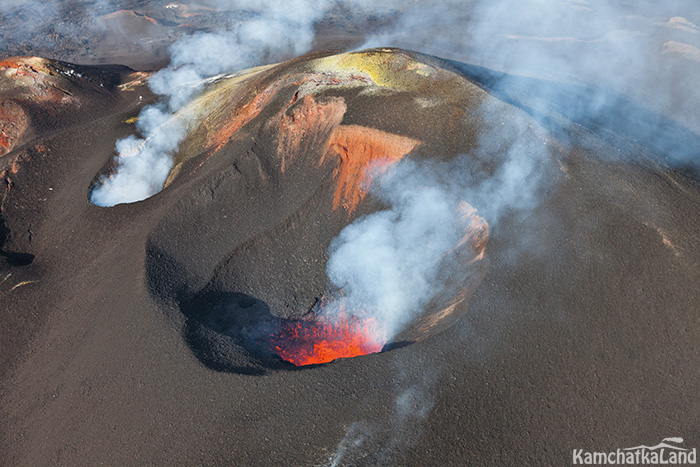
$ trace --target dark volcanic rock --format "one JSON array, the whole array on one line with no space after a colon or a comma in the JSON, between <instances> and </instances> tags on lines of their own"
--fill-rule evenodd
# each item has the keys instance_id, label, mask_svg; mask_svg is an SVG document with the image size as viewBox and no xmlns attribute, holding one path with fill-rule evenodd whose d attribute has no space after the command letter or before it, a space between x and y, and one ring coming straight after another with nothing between
<instances>
[{"instance_id":1,"label":"dark volcanic rock","mask_svg":"<svg viewBox=\"0 0 700 467\"><path fill-rule=\"evenodd\" d=\"M120 66L94 67L77 65L35 57L12 57L0 62L0 195L0 254L12 263L23 264L29 263L33 258L31 251L33 215L29 212L37 212L38 206L34 203L27 205L16 200L14 190L25 190L36 182L32 160L50 157L48 148L40 140L65 129L77 126L100 117L125 101L132 92L124 93L120 87L136 88L141 77L128 68ZM23 193L32 196L54 188L35 186L35 193Z\"/></svg>"},{"instance_id":2,"label":"dark volcanic rock","mask_svg":"<svg viewBox=\"0 0 700 467\"><path fill-rule=\"evenodd\" d=\"M180 193L178 202L149 236L147 270L151 291L163 301L176 300L186 317L184 335L196 354L214 368L240 367L233 348L245 354L246 339L240 326L221 326L220 314L240 313L236 296L250 297L263 308L262 323L277 317L300 317L312 312L322 296L330 294L325 271L329 243L347 223L382 206L366 197L371 178L367 170L372 163L388 167L405 157L455 157L459 145L446 149L444 132L430 132L431 127L414 127L413 119L433 122L435 129L459 126L464 114L453 109L470 107L485 98L485 93L452 71L444 70L436 60L390 49L327 57L312 56L255 73L244 79L223 80L204 93L193 107L202 107L202 124L194 125L177 158L177 164L165 190ZM476 251L470 239L464 246L463 272L455 275L453 290L430 307L431 311L400 338L411 341L423 338L440 328L437 324L453 323L466 309L466 299L474 291L484 271L483 250L488 235L486 224L468 207L466 224L473 223L467 237L480 238ZM211 307L211 303L231 295L234 302ZM395 115L412 116L406 121ZM254 352L259 343L250 342Z\"/></svg>"},{"instance_id":3,"label":"dark volcanic rock","mask_svg":"<svg viewBox=\"0 0 700 467\"><path fill-rule=\"evenodd\" d=\"M345 462L358 465L463 465L556 465L570 459L572 448L609 449L657 442L661 435L697 439L700 341L697 313L700 256L697 245L700 193L696 182L662 163L663 148L641 138L627 125L612 125L609 119L586 120L555 106L541 81L503 75L408 52L389 49L338 56L313 55L212 84L194 105L201 112L176 157L176 165L163 191L144 201L105 209L89 204L87 196L96 174L109 169L116 140L135 132L131 120L153 97L138 85L90 90L73 118L38 127L16 92L2 108L6 138L14 141L0 187L2 256L0 260L1 456L9 465L144 464L312 465L325 463L339 446L361 446L361 452L348 452ZM460 322L437 336L388 352L295 371L270 371L290 367L256 344L256 331L282 317L303 316L328 289L324 269L329 241L349 222L384 206L363 190L361 165L381 153L386 164L405 159L450 161L458 154L468 154L470 174L484 180L501 166L514 141L500 128L524 130L517 140L542 150L540 202L524 214L508 213L492 229L485 251L479 221L466 252L489 255L489 268ZM482 277L467 268L449 273L471 293L470 279ZM586 91L563 83L555 89L585 103ZM433 306L445 318L461 289ZM489 203L468 200L490 224ZM687 136L668 118L662 131ZM34 139L19 136L25 114ZM622 99L623 109L644 110ZM416 327L432 326L430 316ZM80 91L59 86L82 99Z\"/></svg>"}]
</instances>

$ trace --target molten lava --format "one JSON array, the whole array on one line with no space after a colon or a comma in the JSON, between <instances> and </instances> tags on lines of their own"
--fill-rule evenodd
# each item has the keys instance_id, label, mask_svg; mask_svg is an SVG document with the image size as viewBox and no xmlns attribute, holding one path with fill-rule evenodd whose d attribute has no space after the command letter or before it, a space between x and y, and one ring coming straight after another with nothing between
<instances>
[{"instance_id":1,"label":"molten lava","mask_svg":"<svg viewBox=\"0 0 700 467\"><path fill-rule=\"evenodd\" d=\"M325 363L341 358L348 358L380 352L386 343L385 333L379 322L375 319L365 315L357 316L349 316L341 313L336 316L317 316L313 319L286 319L281 321L279 330L270 338L272 350L283 359L297 366Z\"/></svg>"}]
</instances>

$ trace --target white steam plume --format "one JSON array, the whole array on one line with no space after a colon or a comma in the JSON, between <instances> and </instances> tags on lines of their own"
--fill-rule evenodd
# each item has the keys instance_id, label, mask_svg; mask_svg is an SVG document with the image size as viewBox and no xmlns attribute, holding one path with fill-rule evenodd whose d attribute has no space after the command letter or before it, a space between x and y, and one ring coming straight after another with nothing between
<instances>
[{"instance_id":1,"label":"white steam plume","mask_svg":"<svg viewBox=\"0 0 700 467\"><path fill-rule=\"evenodd\" d=\"M395 458L397 453L416 444L422 431L421 426L435 405L435 386L445 369L444 363L435 359L426 360L422 358L416 359L416 354L409 356L405 354L396 357L394 361L397 373L393 381L395 398L393 405L389 406L391 416L377 422L355 422L346 427L345 435L323 467L337 467L345 465L373 465L382 466L397 465Z\"/></svg>"},{"instance_id":2,"label":"white steam plume","mask_svg":"<svg viewBox=\"0 0 700 467\"><path fill-rule=\"evenodd\" d=\"M162 98L162 102L144 109L139 116L137 128L142 138L131 136L117 143L116 172L103 180L91 193L91 201L101 207L142 200L160 191L173 164L173 155L186 135L188 120L186 116L178 112L202 87L206 78L256 65L264 61L272 61L302 53L310 49L314 37L313 24L333 3L328 1L312 2L297 0L285 2L237 0L225 3L230 10L245 10L256 14L251 20L235 25L227 31L195 34L171 45L171 64L154 75L149 82L151 89Z\"/></svg>"},{"instance_id":3,"label":"white steam plume","mask_svg":"<svg viewBox=\"0 0 700 467\"><path fill-rule=\"evenodd\" d=\"M508 121L495 120L486 125L479 140L479 147L448 162L403 160L389 170L372 190L372 195L388 204L390 208L367 215L348 225L331 243L327 271L330 284L344 291L343 304L326 304L326 313L342 309L344 314L358 313L375 318L389 341L401 332L405 326L423 313L426 305L446 291L454 268L449 253L455 249L463 238L465 226L459 215L460 202L468 202L491 223L497 223L501 217L526 211L537 205L541 163L549 157L548 148L535 134L540 128L533 125L532 120L516 109L511 110ZM492 167L486 176L481 166L484 162Z\"/></svg>"},{"instance_id":4,"label":"white steam plume","mask_svg":"<svg viewBox=\"0 0 700 467\"><path fill-rule=\"evenodd\" d=\"M455 221L458 202L463 200L473 205L492 227L497 229L503 214L520 215L536 207L542 198L541 192L554 182L542 177L546 163L552 161L547 131L537 123L537 115L564 115L559 121L598 122L616 109L622 101L600 87L565 86L553 80L531 80L534 84L525 98L536 118L512 108L506 112L499 101L489 100L479 109L472 109L483 124L476 149L448 163L398 163L374 194L392 207L359 219L344 229L331 245L327 270L330 283L346 292L344 312L368 312L384 326L389 341L425 310L425 305L445 290L447 277L439 271L452 266L438 261L459 242L461 226ZM531 9L524 9L509 0L477 2L471 5L450 1L431 5L426 9L406 9L394 27L365 45L419 46L436 53L444 52L461 57L470 56L480 64L490 60L499 67L520 72L536 72L541 76L571 79L577 77L603 83L611 89L632 91L637 96L643 95L645 89L637 78L640 69L660 58L641 59L645 54L634 39L642 33L617 34L631 11L601 3L526 1ZM654 135L654 142L674 163L697 163L698 153L687 146L693 141L693 132L669 132L665 130ZM607 122L632 132L635 125L652 130L663 123L662 117L631 104L627 107L641 113L617 116L629 118L627 122ZM497 75L488 85L497 92L520 85L521 76ZM561 40L569 44L596 44L593 48L583 47L574 61L561 49L550 45ZM657 90L657 104L669 105L673 100L672 86ZM613 77L605 77L609 67L605 59L609 54L620 55L621 63L615 64ZM464 38L456 34L453 27L461 21L471 25ZM698 92L695 88L686 88L689 97L697 101ZM581 34L587 27L588 39L578 39L572 34ZM657 7L651 11L650 26L659 13ZM534 39L520 44L515 35ZM584 24L570 29L578 17ZM444 30L446 34L436 35L435 28ZM556 136L566 137L566 130Z\"/></svg>"},{"instance_id":5,"label":"white steam plume","mask_svg":"<svg viewBox=\"0 0 700 467\"><path fill-rule=\"evenodd\" d=\"M224 0L204 2L222 9L251 12L250 19L233 25L224 31L197 34L172 45L172 65L153 76L151 88L163 96L165 104L159 106L160 113L174 112L199 91L205 78L308 51L314 39L314 24L336 7L372 14L394 13L395 19L392 25L374 33L364 45L405 47L513 73L594 85L574 94L540 82L530 103L537 112L560 111L570 120L614 125L638 134L673 163L698 166L697 153L692 148L700 128L700 119L697 115L698 92L692 78L700 69L700 61L692 61L700 39L696 26L700 21L692 0L678 0L661 4L646 1L618 4L603 1L507 0L466 2L451 0L415 3L395 1L379 5L367 0L324 0L320 2L297 0L280 4L272 1ZM92 192L92 199L96 204L109 205L143 199L159 190L172 163L172 145L161 146L149 138L146 128L159 127L147 122L140 126L142 151L138 155L120 154L118 173ZM619 97L608 91L618 92L638 100L657 111L636 115L629 121L620 115ZM177 145L184 137L187 123L173 125L168 138ZM661 130L669 124L668 117L681 117L692 131L688 132L681 127L674 131ZM512 87L510 76L501 76L489 86L496 91ZM147 166L157 167L161 170L142 171Z\"/></svg>"},{"instance_id":6,"label":"white steam plume","mask_svg":"<svg viewBox=\"0 0 700 467\"><path fill-rule=\"evenodd\" d=\"M498 76L488 86L495 91L506 91L517 84L518 74L540 78L536 88L522 90L533 110L541 114L558 113L570 121L613 124L625 132L644 128L649 142L674 164L698 166L697 135L700 125L697 109L700 102L696 79L700 70L697 0L623 2L535 0L446 0L396 4L398 16L394 24L371 37L364 46L400 46L513 74ZM365 217L348 226L332 243L327 271L330 283L346 292L344 311L366 310L385 324L388 339L398 334L444 288L437 261L459 241L461 228L455 221L457 205L461 199L471 203L493 228L507 214L527 212L538 204L542 182L540 163L548 158L547 151L530 138L529 119L517 114L499 130L496 122L480 136L480 148L447 164L402 162L393 169L375 193L391 207ZM300 53L311 47L314 24L333 4L325 1L309 12L308 2L292 2L295 7L269 12L280 6L266 2L264 12L250 2L232 2L259 13L256 21L219 33L195 36L173 46L173 65L152 79L153 89L166 97L169 111L179 108L199 90L198 86L174 86L178 83L197 83L208 76L254 65L278 55ZM397 398L397 412L404 418L413 411L421 421L430 409L430 403L410 410L411 391ZM332 465L340 465L349 446L364 444L365 431L351 429ZM617 92L642 105L631 110L652 110L645 113L617 113L612 121L607 117L620 107ZM688 127L689 131L668 132L666 126L676 120ZM488 173L478 167L496 161L496 169ZM166 167L173 149L161 151ZM360 1L355 6L372 10L371 2ZM560 83L585 86L561 88ZM481 109L480 118L488 114L488 109ZM156 182L150 192L159 190Z\"/></svg>"},{"instance_id":7,"label":"white steam plume","mask_svg":"<svg viewBox=\"0 0 700 467\"><path fill-rule=\"evenodd\" d=\"M463 2L451 0L425 3L421 7L405 9L393 25L370 38L362 47L393 46L408 48L486 67L516 75L493 74L488 85L494 92L508 92L517 85L535 115L561 115L569 121L610 126L647 144L671 163L699 167L698 136L700 121L696 114L700 93L689 77L698 75L700 60L693 62L700 37L694 27L699 21L696 2L628 2L509 0ZM506 214L526 214L542 200L541 192L550 181L542 176L541 163L552 158L532 136L529 118L513 112L500 130L494 121L479 137L479 149L444 166L432 165L396 169L406 185L393 181L382 186L381 197L392 204L392 209L355 221L332 244L328 269L329 281L349 291L354 301L368 303L388 325L389 333L397 333L444 285L426 258L443 251L455 238L454 232L442 226L430 231L431 222L440 222L456 198L470 202L495 230ZM523 87L517 74L536 77L535 88ZM430 406L407 410L421 420ZM416 195L428 189L441 193L438 203L434 197ZM498 168L493 174L479 168L483 160L485 168L495 161ZM680 123L691 130L669 131L667 125ZM400 234L407 224L411 243L404 242ZM486 107L477 113L485 121L492 112ZM616 93L622 94L639 106L626 104ZM423 208L425 215L414 215ZM680 29L669 25L687 25ZM433 220L429 210L437 212ZM397 397L397 405L406 398Z\"/></svg>"},{"instance_id":8,"label":"white steam plume","mask_svg":"<svg viewBox=\"0 0 700 467\"><path fill-rule=\"evenodd\" d=\"M170 46L171 62L169 66L155 74L149 81L150 88L163 99L157 104L141 112L138 128L141 138L130 137L117 143L116 172L100 181L91 194L91 203L105 207L142 200L160 191L173 164L173 155L186 135L188 117L177 112L201 90L207 78L298 55L310 50L315 36L314 24L334 8L339 6L359 11L385 14L401 1L396 0L377 5L367 0L291 0L287 2L242 0L211 0L203 3L224 10L251 13L250 19L232 24L227 30L208 33L195 33ZM155 132L165 133L158 137Z\"/></svg>"},{"instance_id":9,"label":"white steam plume","mask_svg":"<svg viewBox=\"0 0 700 467\"><path fill-rule=\"evenodd\" d=\"M362 448L364 441L373 433L362 423L357 422L350 425L346 428L346 434L340 442L332 458L326 463L324 467L339 467L349 454L351 455Z\"/></svg>"},{"instance_id":10,"label":"white steam plume","mask_svg":"<svg viewBox=\"0 0 700 467\"><path fill-rule=\"evenodd\" d=\"M440 258L457 245L461 237L458 222L458 197L435 179L425 178L426 171L417 164L408 161L399 165L385 178L376 194L391 205L390 209L368 215L347 226L333 242L327 268L328 277L332 284L345 292L343 308L351 313L358 312L374 316L389 340L393 337L441 290L435 284L440 268Z\"/></svg>"}]
</instances>

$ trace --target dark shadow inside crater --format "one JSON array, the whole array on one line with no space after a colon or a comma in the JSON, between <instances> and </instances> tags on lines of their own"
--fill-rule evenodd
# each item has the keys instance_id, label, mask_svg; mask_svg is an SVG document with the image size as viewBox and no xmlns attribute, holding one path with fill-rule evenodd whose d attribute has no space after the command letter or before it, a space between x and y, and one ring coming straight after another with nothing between
<instances>
[{"instance_id":1,"label":"dark shadow inside crater","mask_svg":"<svg viewBox=\"0 0 700 467\"><path fill-rule=\"evenodd\" d=\"M0 250L0 257L3 257L7 263L11 266L27 266L31 264L34 260L35 256L33 254L27 253L8 252L6 251Z\"/></svg>"},{"instance_id":2,"label":"dark shadow inside crater","mask_svg":"<svg viewBox=\"0 0 700 467\"><path fill-rule=\"evenodd\" d=\"M268 305L264 301L244 293L228 292L206 292L180 303L180 308L186 319L183 334L184 339L195 355L204 365L213 370L251 375L261 375L270 370L294 370L299 368L284 361L270 349L269 338L279 327L279 318L272 314Z\"/></svg>"},{"instance_id":3,"label":"dark shadow inside crater","mask_svg":"<svg viewBox=\"0 0 700 467\"><path fill-rule=\"evenodd\" d=\"M298 326L302 334L305 326L315 327L317 322L313 314L300 318L282 318L272 314L266 302L247 294L232 292L204 292L189 300L181 302L180 309L186 319L183 331L183 337L195 356L208 368L215 371L226 372L248 375L262 375L272 370L300 371L328 363L313 363L297 366L284 360L273 349L274 344L292 328ZM403 339L387 343L380 351L385 352L406 347L416 341ZM297 342L301 348L304 344L304 338L300 336Z\"/></svg>"}]
</instances>

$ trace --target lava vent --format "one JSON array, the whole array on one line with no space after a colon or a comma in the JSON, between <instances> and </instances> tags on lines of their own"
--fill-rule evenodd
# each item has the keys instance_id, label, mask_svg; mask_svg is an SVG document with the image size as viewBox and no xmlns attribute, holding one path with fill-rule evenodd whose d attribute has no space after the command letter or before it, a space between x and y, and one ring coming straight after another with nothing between
<instances>
[{"instance_id":1,"label":"lava vent","mask_svg":"<svg viewBox=\"0 0 700 467\"><path fill-rule=\"evenodd\" d=\"M185 318L183 336L197 357L209 367L222 371L255 372L275 368L324 363L338 359L374 353L411 343L441 331L465 313L469 296L475 291L487 267L485 251L489 227L465 198L454 199L448 217L455 233L449 244L425 260L440 278L440 288L427 300L414 303L417 311L397 324L387 325L380 312L355 300L344 287L332 284L327 273L332 243L347 226L387 209L391 203L377 194L389 176L405 163L450 161L473 145L478 123L467 112L481 105L489 95L439 59L396 49L376 49L338 55L314 53L285 63L260 68L216 81L175 117L189 119L188 134L174 156L173 167L156 202L171 202L169 213L149 235L147 271L151 294L171 304L174 299Z\"/></svg>"}]
</instances>

